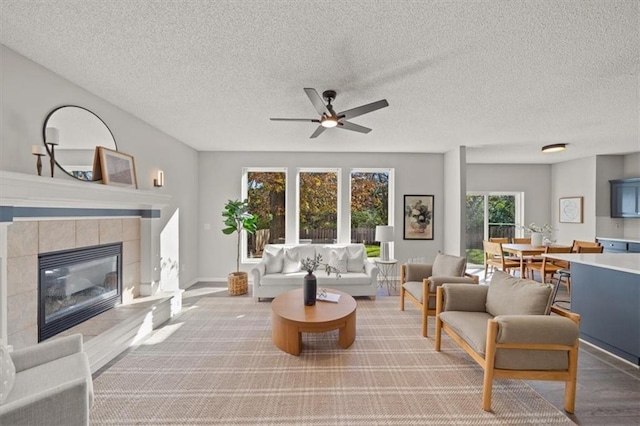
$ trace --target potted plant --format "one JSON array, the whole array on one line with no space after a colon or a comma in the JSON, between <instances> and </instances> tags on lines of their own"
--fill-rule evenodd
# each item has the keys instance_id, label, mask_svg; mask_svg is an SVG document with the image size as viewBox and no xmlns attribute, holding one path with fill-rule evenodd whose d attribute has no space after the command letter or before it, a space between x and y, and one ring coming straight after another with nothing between
<instances>
[{"instance_id":1,"label":"potted plant","mask_svg":"<svg viewBox=\"0 0 640 426\"><path fill-rule=\"evenodd\" d=\"M236 271L228 275L228 287L230 295L237 295L246 294L248 289L248 281L247 272L240 272L240 260L241 234L243 230L252 235L257 229L258 217L249 212L249 208L248 199L243 201L237 200L229 200L226 204L222 213L225 227L221 230L225 235L229 235L233 233L237 233L237 248Z\"/></svg>"},{"instance_id":2,"label":"potted plant","mask_svg":"<svg viewBox=\"0 0 640 426\"><path fill-rule=\"evenodd\" d=\"M549 238L551 233L553 229L549 224L545 224L541 226L534 223L530 223L532 224L522 226L525 232L526 233L531 235L531 244L535 246L542 246L545 237Z\"/></svg>"}]
</instances>

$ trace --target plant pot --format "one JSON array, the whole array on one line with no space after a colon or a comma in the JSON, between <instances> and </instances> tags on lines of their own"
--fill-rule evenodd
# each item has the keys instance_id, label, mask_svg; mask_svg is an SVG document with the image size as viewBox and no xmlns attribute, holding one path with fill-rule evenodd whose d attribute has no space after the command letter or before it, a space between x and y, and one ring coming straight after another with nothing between
<instances>
[{"instance_id":1,"label":"plant pot","mask_svg":"<svg viewBox=\"0 0 640 426\"><path fill-rule=\"evenodd\" d=\"M228 293L233 296L247 294L248 290L248 274L245 272L235 272L228 275Z\"/></svg>"},{"instance_id":2,"label":"plant pot","mask_svg":"<svg viewBox=\"0 0 640 426\"><path fill-rule=\"evenodd\" d=\"M536 232L532 232L531 235L531 244L534 246L538 246L538 247L543 245L543 233Z\"/></svg>"}]
</instances>

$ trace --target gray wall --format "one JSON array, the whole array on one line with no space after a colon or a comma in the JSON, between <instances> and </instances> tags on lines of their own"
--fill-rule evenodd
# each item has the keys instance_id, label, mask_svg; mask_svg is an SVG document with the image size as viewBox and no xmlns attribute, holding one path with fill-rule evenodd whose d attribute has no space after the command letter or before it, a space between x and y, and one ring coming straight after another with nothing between
<instances>
[{"instance_id":1,"label":"gray wall","mask_svg":"<svg viewBox=\"0 0 640 426\"><path fill-rule=\"evenodd\" d=\"M467 192L488 191L524 192L524 224L534 223L539 224L552 223L551 206L551 165L542 165L520 164L516 165L502 164L467 164L467 177L466 181L467 187Z\"/></svg>"},{"instance_id":2,"label":"gray wall","mask_svg":"<svg viewBox=\"0 0 640 426\"><path fill-rule=\"evenodd\" d=\"M168 235L170 263L164 263L175 267L170 274L185 288L197 278L198 171L198 153L177 140L54 73L7 48L0 44L1 82L0 170L35 175L35 160L31 153L31 145L42 144L42 127L47 114L57 107L64 105L78 105L93 111L110 127L118 145L118 149L135 157L139 189L156 191L172 196L170 206L162 211L161 226L165 226L170 219L179 217L179 235ZM157 168L165 171L165 188L154 188L152 181ZM55 179L72 179L57 169ZM48 161L44 161L43 176L49 173Z\"/></svg>"},{"instance_id":3,"label":"gray wall","mask_svg":"<svg viewBox=\"0 0 640 426\"><path fill-rule=\"evenodd\" d=\"M383 167L395 169L394 222L395 230L394 255L401 263L409 257L425 257L432 260L442 248L445 229L443 177L444 163L442 154L403 154L347 153L209 152L202 152L199 159L200 205L200 277L206 280L226 280L226 275L234 270L236 253L235 238L222 234L222 209L227 200L241 197L242 167L288 167L287 203L288 211L295 212L295 185L296 167L337 167L342 169L342 224L348 224L348 181L351 168L368 168ZM434 241L403 240L403 198L404 194L415 194L434 195ZM297 219L290 213L287 217L287 230L293 229L292 223ZM241 269L248 272L253 264L244 264Z\"/></svg>"}]
</instances>

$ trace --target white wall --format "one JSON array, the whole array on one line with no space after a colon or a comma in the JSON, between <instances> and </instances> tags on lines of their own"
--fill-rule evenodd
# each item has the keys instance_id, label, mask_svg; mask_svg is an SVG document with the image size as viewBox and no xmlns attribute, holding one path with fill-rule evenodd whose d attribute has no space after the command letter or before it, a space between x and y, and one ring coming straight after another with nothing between
<instances>
[{"instance_id":1,"label":"white wall","mask_svg":"<svg viewBox=\"0 0 640 426\"><path fill-rule=\"evenodd\" d=\"M552 186L551 197L553 217L553 227L558 231L554 234L559 244L571 244L574 239L581 240L594 241L596 237L596 189L597 185L596 156L588 158L568 161L552 165ZM583 223L559 223L559 197L576 197L583 196Z\"/></svg>"},{"instance_id":2,"label":"white wall","mask_svg":"<svg viewBox=\"0 0 640 426\"><path fill-rule=\"evenodd\" d=\"M459 147L458 149L447 152L444 157L444 184L445 202L444 212L447 219L445 222L445 232L446 238L444 242L444 252L451 255L466 256L465 250L466 246L466 217L465 213L466 185L466 152L465 147Z\"/></svg>"},{"instance_id":3,"label":"white wall","mask_svg":"<svg viewBox=\"0 0 640 426\"><path fill-rule=\"evenodd\" d=\"M595 210L596 222L595 237L609 237L620 238L624 237L624 222L628 219L612 218L610 214L611 210L610 205L610 180L620 179L624 164L624 156L618 155L601 155L596 157L596 201Z\"/></svg>"},{"instance_id":4,"label":"white wall","mask_svg":"<svg viewBox=\"0 0 640 426\"><path fill-rule=\"evenodd\" d=\"M222 234L222 209L227 200L241 198L242 167L288 167L287 190L287 214L295 213L295 189L296 167L338 167L342 169L342 224L349 224L348 209L348 186L350 169L382 167L395 169L395 204L394 215L395 237L394 248L395 256L401 263L409 257L425 257L432 260L439 250L443 250L443 240L445 225L443 190L443 154L402 154L346 153L212 152L202 152L199 159L200 201L200 277L204 280L226 280L227 274L234 271L236 254L235 238ZM434 195L434 240L402 240L403 214L403 198L404 194L415 194ZM294 217L287 216L287 231L293 229ZM253 264L244 264L241 269L248 272ZM207 224L211 229L205 230Z\"/></svg>"},{"instance_id":5,"label":"white wall","mask_svg":"<svg viewBox=\"0 0 640 426\"><path fill-rule=\"evenodd\" d=\"M624 156L623 174L622 178L636 178L640 177L640 152L636 153L630 154ZM624 234L624 238L640 239L640 218L628 218L623 220Z\"/></svg>"},{"instance_id":6,"label":"white wall","mask_svg":"<svg viewBox=\"0 0 640 426\"><path fill-rule=\"evenodd\" d=\"M47 114L52 110L63 105L77 105L91 110L111 128L119 150L135 156L138 185L140 189L156 191L173 196L170 205L163 210L160 227L164 227L170 219L179 213L179 235L172 235L172 252L168 257L176 258L179 249L179 281L182 288L193 282L197 276L198 170L198 152L146 123L52 72L0 44L1 85L0 144L0 170L31 174L36 174L34 158L31 154L31 145L42 144L42 127ZM165 188L154 188L152 181L156 169L165 170ZM56 179L71 179L60 170L56 170ZM45 159L42 175L49 175L49 165Z\"/></svg>"}]
</instances>

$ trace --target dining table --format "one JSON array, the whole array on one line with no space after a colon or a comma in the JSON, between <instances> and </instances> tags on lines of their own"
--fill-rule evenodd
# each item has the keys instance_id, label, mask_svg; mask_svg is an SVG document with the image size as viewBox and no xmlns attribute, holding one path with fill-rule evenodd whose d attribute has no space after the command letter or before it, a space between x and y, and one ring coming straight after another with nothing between
<instances>
[{"instance_id":1,"label":"dining table","mask_svg":"<svg viewBox=\"0 0 640 426\"><path fill-rule=\"evenodd\" d=\"M525 278L525 267L526 267L524 259L528 256L535 256L543 254L546 250L546 246L540 246L529 244L502 244L502 250L507 253L514 255L518 257L520 262L520 277Z\"/></svg>"}]
</instances>

